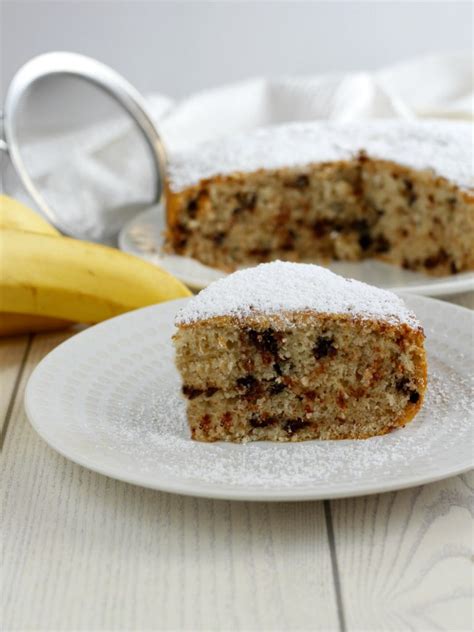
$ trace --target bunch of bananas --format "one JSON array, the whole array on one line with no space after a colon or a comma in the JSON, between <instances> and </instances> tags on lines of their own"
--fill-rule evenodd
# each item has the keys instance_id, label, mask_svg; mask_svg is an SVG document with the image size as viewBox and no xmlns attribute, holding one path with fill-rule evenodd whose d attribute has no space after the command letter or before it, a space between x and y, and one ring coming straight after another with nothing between
<instances>
[{"instance_id":1,"label":"bunch of bananas","mask_svg":"<svg viewBox=\"0 0 474 632\"><path fill-rule=\"evenodd\" d=\"M139 258L108 247L61 236L47 221L24 205L4 195L0 195L0 335L58 329L74 323L95 323L133 309L168 300L189 296L190 292L180 281L165 271Z\"/></svg>"}]
</instances>

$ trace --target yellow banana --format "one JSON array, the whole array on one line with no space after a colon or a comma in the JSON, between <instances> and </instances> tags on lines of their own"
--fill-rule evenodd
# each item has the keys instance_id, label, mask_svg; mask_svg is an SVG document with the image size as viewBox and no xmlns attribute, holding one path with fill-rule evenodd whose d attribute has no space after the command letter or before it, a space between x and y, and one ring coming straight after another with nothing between
<instances>
[{"instance_id":1,"label":"yellow banana","mask_svg":"<svg viewBox=\"0 0 474 632\"><path fill-rule=\"evenodd\" d=\"M27 314L5 313L0 313L0 336L9 336L21 334L41 332L58 330L66 328L73 324L69 321L62 320L41 316Z\"/></svg>"},{"instance_id":2,"label":"yellow banana","mask_svg":"<svg viewBox=\"0 0 474 632\"><path fill-rule=\"evenodd\" d=\"M20 202L6 195L0 195L0 229L6 229L60 236L60 234L57 230L38 214Z\"/></svg>"},{"instance_id":3,"label":"yellow banana","mask_svg":"<svg viewBox=\"0 0 474 632\"><path fill-rule=\"evenodd\" d=\"M189 296L190 292L180 281L165 271L139 258L109 247L68 238L5 229L0 231L0 312L21 313L87 323L94 323L133 309L163 301Z\"/></svg>"}]
</instances>

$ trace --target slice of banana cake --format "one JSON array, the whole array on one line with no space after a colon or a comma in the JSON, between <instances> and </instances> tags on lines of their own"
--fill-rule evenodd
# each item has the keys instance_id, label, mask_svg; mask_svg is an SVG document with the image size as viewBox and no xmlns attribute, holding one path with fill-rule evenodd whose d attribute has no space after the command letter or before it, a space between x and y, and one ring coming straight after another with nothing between
<instances>
[{"instance_id":1,"label":"slice of banana cake","mask_svg":"<svg viewBox=\"0 0 474 632\"><path fill-rule=\"evenodd\" d=\"M182 377L182 391L187 400L187 413L192 438L201 441L296 441L312 439L361 439L387 433L410 422L421 407L426 386L426 365L423 330L415 316L396 294L336 275L320 266L277 261L234 273L214 283L191 300L176 317L177 332L174 337L177 365Z\"/></svg>"}]
</instances>

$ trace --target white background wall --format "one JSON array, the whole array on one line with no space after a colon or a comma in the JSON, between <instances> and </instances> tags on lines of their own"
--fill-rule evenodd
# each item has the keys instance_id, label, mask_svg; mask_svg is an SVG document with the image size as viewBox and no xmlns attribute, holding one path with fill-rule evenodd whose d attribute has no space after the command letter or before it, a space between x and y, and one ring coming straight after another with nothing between
<instances>
[{"instance_id":1,"label":"white background wall","mask_svg":"<svg viewBox=\"0 0 474 632\"><path fill-rule=\"evenodd\" d=\"M109 0L46 2L38 1L2 0L1 43L2 62L1 85L3 91L16 69L33 55L53 49L72 50L93 56L115 67L142 91L154 90L177 97L224 82L258 75L307 74L336 70L371 69L412 56L434 51L468 49L473 47L472 22L474 5L470 2L329 2L241 2L121 1Z\"/></svg>"}]
</instances>

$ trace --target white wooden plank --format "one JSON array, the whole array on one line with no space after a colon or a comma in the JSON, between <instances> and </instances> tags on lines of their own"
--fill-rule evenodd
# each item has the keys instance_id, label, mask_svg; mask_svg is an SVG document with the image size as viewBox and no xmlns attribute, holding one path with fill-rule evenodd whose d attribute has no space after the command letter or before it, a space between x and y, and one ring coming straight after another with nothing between
<instances>
[{"instance_id":1,"label":"white wooden plank","mask_svg":"<svg viewBox=\"0 0 474 632\"><path fill-rule=\"evenodd\" d=\"M348 630L400 631L405 630L429 631L436 630L458 631L471 630L473 625L471 560L472 546L472 497L474 478L472 473L410 490L331 503L338 563L341 581L342 597Z\"/></svg>"},{"instance_id":2,"label":"white wooden plank","mask_svg":"<svg viewBox=\"0 0 474 632\"><path fill-rule=\"evenodd\" d=\"M28 342L28 336L18 336L14 337L0 339L0 432L3 428L7 412L15 384L21 368L21 364Z\"/></svg>"},{"instance_id":3,"label":"white wooden plank","mask_svg":"<svg viewBox=\"0 0 474 632\"><path fill-rule=\"evenodd\" d=\"M38 438L24 417L22 401L25 382L34 365L61 337L48 335L35 337L14 408L6 443L2 479L5 552L4 557L4 628L14 630L337 630L337 617L330 555L322 503L274 504L233 503L181 497L138 488L90 472L57 455Z\"/></svg>"}]
</instances>

